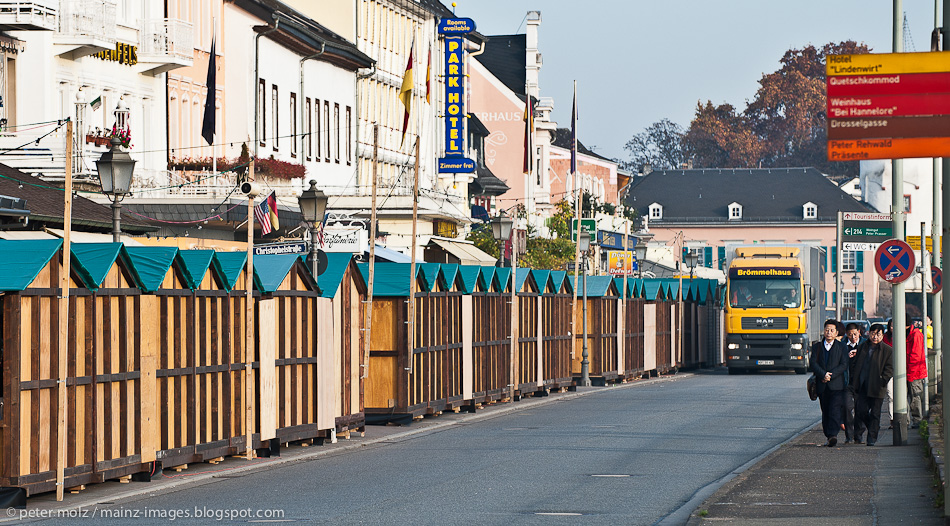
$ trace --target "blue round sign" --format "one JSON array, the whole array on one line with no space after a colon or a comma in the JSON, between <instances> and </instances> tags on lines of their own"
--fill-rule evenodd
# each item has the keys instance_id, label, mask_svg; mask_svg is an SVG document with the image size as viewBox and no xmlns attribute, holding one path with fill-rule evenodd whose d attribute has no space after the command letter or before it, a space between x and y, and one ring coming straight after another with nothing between
<instances>
[{"instance_id":1,"label":"blue round sign","mask_svg":"<svg viewBox=\"0 0 950 526\"><path fill-rule=\"evenodd\" d=\"M931 275L933 286L932 294L939 293L942 289L942 270L935 266L931 266Z\"/></svg>"},{"instance_id":2,"label":"blue round sign","mask_svg":"<svg viewBox=\"0 0 950 526\"><path fill-rule=\"evenodd\" d=\"M881 278L893 284L902 283L912 275L915 267L915 256L911 247L901 239L890 239L881 244L875 253L874 260L875 269Z\"/></svg>"}]
</instances>

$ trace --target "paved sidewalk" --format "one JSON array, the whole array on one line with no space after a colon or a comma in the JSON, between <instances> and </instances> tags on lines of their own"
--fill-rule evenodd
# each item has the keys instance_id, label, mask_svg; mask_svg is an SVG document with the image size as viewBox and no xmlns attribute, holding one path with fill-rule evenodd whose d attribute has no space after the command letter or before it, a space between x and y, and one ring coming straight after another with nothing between
<instances>
[{"instance_id":1,"label":"paved sidewalk","mask_svg":"<svg viewBox=\"0 0 950 526\"><path fill-rule=\"evenodd\" d=\"M688 525L732 524L777 526L782 525L883 525L898 524L943 525L942 510L935 508L934 476L924 455L923 441L915 429L911 431L907 446L895 447L890 430L882 430L877 445L871 448L863 444L843 444L843 432L839 437L840 443L835 448L820 447L825 441L819 425L791 440L750 468L726 483L689 516Z\"/></svg>"}]
</instances>

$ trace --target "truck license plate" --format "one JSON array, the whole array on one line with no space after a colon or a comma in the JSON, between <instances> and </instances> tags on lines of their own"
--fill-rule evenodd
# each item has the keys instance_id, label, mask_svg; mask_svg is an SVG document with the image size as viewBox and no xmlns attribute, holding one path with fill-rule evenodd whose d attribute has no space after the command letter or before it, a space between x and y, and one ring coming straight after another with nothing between
<instances>
[{"instance_id":1,"label":"truck license plate","mask_svg":"<svg viewBox=\"0 0 950 526\"><path fill-rule=\"evenodd\" d=\"M774 360L759 360L755 363L757 363L757 365L774 365Z\"/></svg>"}]
</instances>

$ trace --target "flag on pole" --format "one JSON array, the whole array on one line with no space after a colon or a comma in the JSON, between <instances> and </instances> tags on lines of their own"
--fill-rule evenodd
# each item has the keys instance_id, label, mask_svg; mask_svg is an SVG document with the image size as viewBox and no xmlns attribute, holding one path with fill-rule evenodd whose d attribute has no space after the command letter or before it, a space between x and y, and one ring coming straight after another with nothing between
<instances>
[{"instance_id":1,"label":"flag on pole","mask_svg":"<svg viewBox=\"0 0 950 526\"><path fill-rule=\"evenodd\" d=\"M102 104L101 95L90 102L90 106L91 106L93 111L97 111L101 106Z\"/></svg>"},{"instance_id":2,"label":"flag on pole","mask_svg":"<svg viewBox=\"0 0 950 526\"><path fill-rule=\"evenodd\" d=\"M533 172L533 157L532 153L533 143L533 103L531 95L529 93L526 97L526 106L524 118L525 124L524 149L523 168L523 172L527 174Z\"/></svg>"},{"instance_id":3,"label":"flag on pole","mask_svg":"<svg viewBox=\"0 0 950 526\"><path fill-rule=\"evenodd\" d=\"M268 196L255 209L254 213L256 218L261 225L262 235L266 235L275 230L280 228L277 212L276 203L276 197L274 191Z\"/></svg>"},{"instance_id":4,"label":"flag on pole","mask_svg":"<svg viewBox=\"0 0 950 526\"><path fill-rule=\"evenodd\" d=\"M426 102L431 104L430 92L431 94L431 70L432 58L431 47L428 51L428 58L426 76Z\"/></svg>"},{"instance_id":5,"label":"flag on pole","mask_svg":"<svg viewBox=\"0 0 950 526\"><path fill-rule=\"evenodd\" d=\"M577 173L577 163L576 146L577 144L576 135L577 105L576 86L576 80L574 86L574 92L572 105L571 124L571 156L570 171L572 175Z\"/></svg>"},{"instance_id":6,"label":"flag on pole","mask_svg":"<svg viewBox=\"0 0 950 526\"><path fill-rule=\"evenodd\" d=\"M201 135L209 145L212 145L215 132L215 110L216 88L216 67L215 40L213 36L212 41L206 82L207 94L204 109L203 121Z\"/></svg>"},{"instance_id":7,"label":"flag on pole","mask_svg":"<svg viewBox=\"0 0 950 526\"><path fill-rule=\"evenodd\" d=\"M402 136L402 141L404 141L405 135L408 128L409 117L411 105L413 86L413 60L414 38L410 48L409 57L405 73L400 90L399 97L405 108Z\"/></svg>"}]
</instances>

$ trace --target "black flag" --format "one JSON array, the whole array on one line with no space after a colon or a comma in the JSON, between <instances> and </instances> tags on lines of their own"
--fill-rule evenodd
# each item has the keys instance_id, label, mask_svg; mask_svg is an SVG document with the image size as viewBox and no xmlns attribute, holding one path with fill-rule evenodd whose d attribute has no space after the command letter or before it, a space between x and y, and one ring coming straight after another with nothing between
<instances>
[{"instance_id":1,"label":"black flag","mask_svg":"<svg viewBox=\"0 0 950 526\"><path fill-rule=\"evenodd\" d=\"M207 89L207 95L204 110L202 130L201 134L208 144L212 146L215 130L215 110L216 76L216 67L215 42L213 37L212 42L206 83Z\"/></svg>"}]
</instances>

